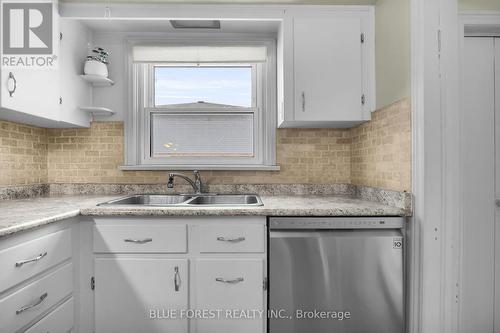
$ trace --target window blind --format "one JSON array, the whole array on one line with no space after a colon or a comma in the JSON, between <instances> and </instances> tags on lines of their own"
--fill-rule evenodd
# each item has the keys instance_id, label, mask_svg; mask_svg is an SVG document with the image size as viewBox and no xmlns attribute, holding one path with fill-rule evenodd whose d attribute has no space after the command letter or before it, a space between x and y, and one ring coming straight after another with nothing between
<instances>
[{"instance_id":1,"label":"window blind","mask_svg":"<svg viewBox=\"0 0 500 333\"><path fill-rule=\"evenodd\" d=\"M159 113L151 115L151 157L155 158L170 157L250 157L254 156L253 114L249 113L241 114L184 114Z\"/></svg>"},{"instance_id":2,"label":"window blind","mask_svg":"<svg viewBox=\"0 0 500 333\"><path fill-rule=\"evenodd\" d=\"M139 62L156 63L160 62L179 63L248 63L265 62L267 57L267 48L264 46L133 46L133 58L134 62Z\"/></svg>"}]
</instances>

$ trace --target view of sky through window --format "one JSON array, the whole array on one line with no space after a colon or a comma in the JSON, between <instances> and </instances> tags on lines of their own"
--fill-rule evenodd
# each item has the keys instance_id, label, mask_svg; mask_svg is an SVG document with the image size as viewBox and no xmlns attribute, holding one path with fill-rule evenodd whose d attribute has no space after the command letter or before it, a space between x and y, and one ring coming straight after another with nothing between
<instances>
[{"instance_id":1,"label":"view of sky through window","mask_svg":"<svg viewBox=\"0 0 500 333\"><path fill-rule=\"evenodd\" d=\"M162 106L180 104L186 104L202 102L215 104L219 104L243 107L252 107L252 67L155 67L155 106Z\"/></svg>"}]
</instances>

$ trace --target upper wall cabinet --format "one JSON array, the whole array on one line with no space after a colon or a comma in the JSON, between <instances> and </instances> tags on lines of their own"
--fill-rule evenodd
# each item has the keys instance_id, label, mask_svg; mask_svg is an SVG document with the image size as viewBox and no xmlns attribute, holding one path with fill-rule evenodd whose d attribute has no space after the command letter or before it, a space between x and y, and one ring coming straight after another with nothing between
<instances>
[{"instance_id":1,"label":"upper wall cabinet","mask_svg":"<svg viewBox=\"0 0 500 333\"><path fill-rule=\"evenodd\" d=\"M282 101L278 109L278 127L351 127L370 119L370 114L373 109L375 100L374 79L374 17L373 8L367 7L309 8L305 9L295 8L287 10L280 35L281 42L278 48L279 57L282 61L278 68L278 76L284 81L278 82L278 98Z\"/></svg>"},{"instance_id":2,"label":"upper wall cabinet","mask_svg":"<svg viewBox=\"0 0 500 333\"><path fill-rule=\"evenodd\" d=\"M89 100L84 103L90 104L90 87L79 77L87 51L87 44L85 31L79 22L57 19L56 23L53 43L59 43L58 66L54 68L12 67L5 67L0 70L0 119L44 127L73 127L90 126L90 115L79 110L77 106L82 104L82 100Z\"/></svg>"}]
</instances>

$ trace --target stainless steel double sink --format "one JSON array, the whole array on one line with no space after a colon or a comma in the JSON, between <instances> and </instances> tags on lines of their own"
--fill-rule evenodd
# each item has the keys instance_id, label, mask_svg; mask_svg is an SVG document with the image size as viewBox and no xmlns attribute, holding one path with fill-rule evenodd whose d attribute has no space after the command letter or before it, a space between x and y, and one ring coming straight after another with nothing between
<instances>
[{"instance_id":1,"label":"stainless steel double sink","mask_svg":"<svg viewBox=\"0 0 500 333\"><path fill-rule=\"evenodd\" d=\"M213 194L191 194L167 195L153 194L133 195L108 201L108 202L101 203L97 206L112 205L134 205L151 206L174 207L184 206L187 207L192 206L215 207L238 206L262 206L263 204L259 196L254 194Z\"/></svg>"}]
</instances>

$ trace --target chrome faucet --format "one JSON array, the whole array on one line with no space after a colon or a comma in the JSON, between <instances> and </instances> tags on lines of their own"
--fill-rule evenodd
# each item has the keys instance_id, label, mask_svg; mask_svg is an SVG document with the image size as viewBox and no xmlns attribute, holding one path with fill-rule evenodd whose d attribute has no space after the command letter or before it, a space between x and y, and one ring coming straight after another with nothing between
<instances>
[{"instance_id":1,"label":"chrome faucet","mask_svg":"<svg viewBox=\"0 0 500 333\"><path fill-rule=\"evenodd\" d=\"M187 181L193 188L196 194L201 194L203 185L200 173L196 170L193 171L194 175L194 181L190 178L183 174L179 173L170 173L169 176L167 186L169 188L173 188L174 186L174 177L179 177Z\"/></svg>"}]
</instances>

